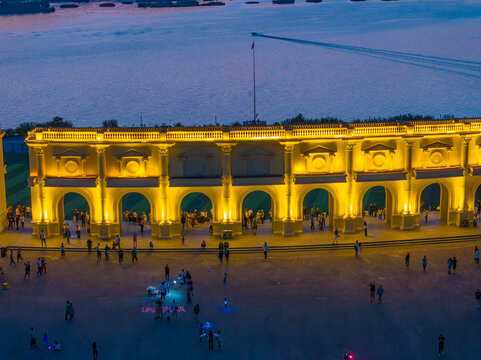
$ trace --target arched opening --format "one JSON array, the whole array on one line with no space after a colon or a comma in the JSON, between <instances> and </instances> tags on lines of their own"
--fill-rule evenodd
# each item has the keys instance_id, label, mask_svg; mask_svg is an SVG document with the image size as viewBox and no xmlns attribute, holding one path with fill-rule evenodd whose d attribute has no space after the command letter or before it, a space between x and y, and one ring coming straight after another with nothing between
<instances>
[{"instance_id":1,"label":"arched opening","mask_svg":"<svg viewBox=\"0 0 481 360\"><path fill-rule=\"evenodd\" d=\"M242 215L242 226L244 230L250 229L256 234L259 232L270 232L272 228L272 220L274 216L271 196L267 193L260 190L256 190L246 195L242 203L241 213ZM267 222L271 226L265 226Z\"/></svg>"},{"instance_id":2,"label":"arched opening","mask_svg":"<svg viewBox=\"0 0 481 360\"><path fill-rule=\"evenodd\" d=\"M380 225L380 223L390 225L391 223L393 199L390 190L383 186L374 186L366 191L362 199L362 207L364 222L365 220L369 227L369 224L375 227Z\"/></svg>"},{"instance_id":3,"label":"arched opening","mask_svg":"<svg viewBox=\"0 0 481 360\"><path fill-rule=\"evenodd\" d=\"M198 234L207 235L211 228L213 216L213 205L211 199L206 195L200 192L188 193L182 200L180 208L180 216L182 232L196 230Z\"/></svg>"},{"instance_id":4,"label":"arched opening","mask_svg":"<svg viewBox=\"0 0 481 360\"><path fill-rule=\"evenodd\" d=\"M70 192L67 193L59 200L58 205L59 233L66 238L67 234L67 231L70 231L70 239L80 239L84 236L88 236L90 233L90 223L91 213L89 204L85 197L77 193ZM80 230L80 238L78 232Z\"/></svg>"},{"instance_id":5,"label":"arched opening","mask_svg":"<svg viewBox=\"0 0 481 360\"><path fill-rule=\"evenodd\" d=\"M151 205L147 197L139 193L133 192L135 193L128 193L124 195L119 202L119 219L123 219L120 222L120 232L125 236L132 235L134 232L141 235L151 236L151 231L150 227L151 221Z\"/></svg>"},{"instance_id":6,"label":"arched opening","mask_svg":"<svg viewBox=\"0 0 481 360\"><path fill-rule=\"evenodd\" d=\"M334 208L334 203L332 195L326 189L313 189L306 194L303 200L302 211L303 219L307 228L313 231L316 227L323 230L328 226L329 228L333 228L333 216L332 216Z\"/></svg>"},{"instance_id":7,"label":"arched opening","mask_svg":"<svg viewBox=\"0 0 481 360\"><path fill-rule=\"evenodd\" d=\"M425 187L421 193L420 198L420 203L419 207L420 211L420 224L435 224L436 222L447 223L449 208L449 194L446 186L439 183L434 183Z\"/></svg>"},{"instance_id":8,"label":"arched opening","mask_svg":"<svg viewBox=\"0 0 481 360\"><path fill-rule=\"evenodd\" d=\"M481 217L481 185L477 187L475 194L475 199L474 206L475 216L479 217L480 215Z\"/></svg>"}]
</instances>

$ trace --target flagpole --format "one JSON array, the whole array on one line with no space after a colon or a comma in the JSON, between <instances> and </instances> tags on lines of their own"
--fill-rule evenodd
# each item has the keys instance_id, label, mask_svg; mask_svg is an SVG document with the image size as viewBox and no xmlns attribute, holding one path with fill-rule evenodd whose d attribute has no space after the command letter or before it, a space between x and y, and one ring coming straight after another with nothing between
<instances>
[{"instance_id":1,"label":"flagpole","mask_svg":"<svg viewBox=\"0 0 481 360\"><path fill-rule=\"evenodd\" d=\"M254 117L253 118L255 123L257 117L256 108L256 91L255 72L255 51L254 42L252 43L253 59L253 113Z\"/></svg>"}]
</instances>

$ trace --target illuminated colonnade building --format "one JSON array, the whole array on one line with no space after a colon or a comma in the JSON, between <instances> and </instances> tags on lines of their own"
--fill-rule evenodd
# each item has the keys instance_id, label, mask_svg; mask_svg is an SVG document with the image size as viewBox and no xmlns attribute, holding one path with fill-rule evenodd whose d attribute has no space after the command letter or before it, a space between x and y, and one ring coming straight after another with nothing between
<instances>
[{"instance_id":1,"label":"illuminated colonnade building","mask_svg":"<svg viewBox=\"0 0 481 360\"><path fill-rule=\"evenodd\" d=\"M47 129L37 128L29 133L25 143L29 146L33 224L34 235L43 229L50 234L58 234L63 222L63 196L70 192L78 193L88 201L91 214L91 234L103 238L109 238L120 232L122 224L121 198L132 191L143 195L150 201L152 236L167 238L180 235L180 213L182 199L191 192L201 192L211 199L214 235L220 235L225 230L232 230L235 236L241 233L243 199L252 192L260 189L271 196L273 216L272 227L274 233L288 236L302 232L303 199L312 189L326 189L329 194L329 225L347 233L360 230L362 222L362 200L367 191L376 186L384 186L386 190L386 221L391 228L414 229L419 226L420 198L422 191L430 184L439 183L441 188L440 218L446 223L459 225L472 223L475 191L481 183L481 119L460 119L423 122L246 127L156 128L127 128L109 129L93 128Z\"/></svg>"}]
</instances>

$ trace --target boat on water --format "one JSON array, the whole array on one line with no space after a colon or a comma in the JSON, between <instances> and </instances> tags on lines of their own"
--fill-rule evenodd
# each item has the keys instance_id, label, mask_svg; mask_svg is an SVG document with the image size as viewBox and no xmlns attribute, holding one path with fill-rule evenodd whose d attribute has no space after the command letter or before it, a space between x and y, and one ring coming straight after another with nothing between
<instances>
[{"instance_id":1,"label":"boat on water","mask_svg":"<svg viewBox=\"0 0 481 360\"><path fill-rule=\"evenodd\" d=\"M59 6L61 7L60 8L64 9L69 8L77 8L80 6L76 4L63 4Z\"/></svg>"},{"instance_id":2,"label":"boat on water","mask_svg":"<svg viewBox=\"0 0 481 360\"><path fill-rule=\"evenodd\" d=\"M295 2L295 0L272 0L272 4L294 4Z\"/></svg>"},{"instance_id":3,"label":"boat on water","mask_svg":"<svg viewBox=\"0 0 481 360\"><path fill-rule=\"evenodd\" d=\"M211 1L209 2L200 4L200 6L224 6L225 4L224 2L216 1Z\"/></svg>"},{"instance_id":4,"label":"boat on water","mask_svg":"<svg viewBox=\"0 0 481 360\"><path fill-rule=\"evenodd\" d=\"M21 15L26 14L47 13L51 13L55 11L55 8L50 6L49 0L33 0L29 1L19 0L0 0L0 15Z\"/></svg>"},{"instance_id":5,"label":"boat on water","mask_svg":"<svg viewBox=\"0 0 481 360\"><path fill-rule=\"evenodd\" d=\"M115 7L115 4L113 3L103 3L99 4L99 7Z\"/></svg>"}]
</instances>

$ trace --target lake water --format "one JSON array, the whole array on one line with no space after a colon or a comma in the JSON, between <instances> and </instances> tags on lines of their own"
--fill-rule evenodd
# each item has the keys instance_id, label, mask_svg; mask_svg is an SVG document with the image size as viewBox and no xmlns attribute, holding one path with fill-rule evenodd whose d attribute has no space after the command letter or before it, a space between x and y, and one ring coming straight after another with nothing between
<instances>
[{"instance_id":1,"label":"lake water","mask_svg":"<svg viewBox=\"0 0 481 360\"><path fill-rule=\"evenodd\" d=\"M321 4L298 3L292 6L274 6L267 2L248 6L242 1L227 2L225 7L178 9L140 9L133 5L120 5L113 9L99 8L97 4L81 4L78 9L58 9L54 14L0 17L0 122L4 128L26 121L46 121L57 115L72 121L78 126L98 126L105 119L118 119L122 125L138 124L141 116L147 125L180 122L191 125L217 122L228 123L252 119L252 83L251 32L310 40L331 42L477 61L481 61L481 1L402 1L394 2L370 1L359 3L335 0L326 0ZM481 115L481 81L477 79L316 47L260 38L256 38L257 110L261 119L272 122L302 113L308 116L333 116L350 119L410 113L439 114L449 113L470 117Z\"/></svg>"}]
</instances>

